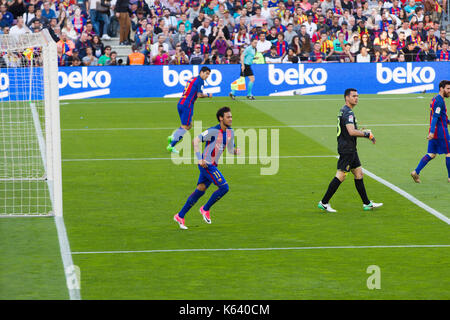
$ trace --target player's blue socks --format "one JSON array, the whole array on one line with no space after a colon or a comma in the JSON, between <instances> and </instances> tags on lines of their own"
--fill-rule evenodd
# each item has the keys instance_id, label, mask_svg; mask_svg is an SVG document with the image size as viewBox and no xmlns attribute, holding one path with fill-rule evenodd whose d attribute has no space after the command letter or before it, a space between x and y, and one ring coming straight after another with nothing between
<instances>
[{"instance_id":1,"label":"player's blue socks","mask_svg":"<svg viewBox=\"0 0 450 320\"><path fill-rule=\"evenodd\" d=\"M205 191L201 191L197 189L195 189L195 190L188 198L185 204L181 210L178 215L179 215L180 218L184 218L185 215L198 200L198 199L204 195Z\"/></svg>"},{"instance_id":2,"label":"player's blue socks","mask_svg":"<svg viewBox=\"0 0 450 320\"><path fill-rule=\"evenodd\" d=\"M207 203L203 206L203 208L205 211L209 211L212 205L213 205L230 190L228 184L223 184L225 185L219 186L219 189L214 192L211 196Z\"/></svg>"},{"instance_id":3,"label":"player's blue socks","mask_svg":"<svg viewBox=\"0 0 450 320\"><path fill-rule=\"evenodd\" d=\"M420 161L416 169L415 170L417 174L420 174L420 171L426 166L429 161L433 159L427 153Z\"/></svg>"},{"instance_id":4,"label":"player's blue socks","mask_svg":"<svg viewBox=\"0 0 450 320\"><path fill-rule=\"evenodd\" d=\"M448 177L450 180L450 157L446 157L446 165L448 173Z\"/></svg>"},{"instance_id":5,"label":"player's blue socks","mask_svg":"<svg viewBox=\"0 0 450 320\"><path fill-rule=\"evenodd\" d=\"M173 147L181 140L183 136L186 132L186 130L184 128L180 127L174 132L172 136L173 136L172 143L171 141L171 146Z\"/></svg>"},{"instance_id":6,"label":"player's blue socks","mask_svg":"<svg viewBox=\"0 0 450 320\"><path fill-rule=\"evenodd\" d=\"M247 96L252 96L252 89L254 84L255 83L250 81L248 84L248 89Z\"/></svg>"}]
</instances>

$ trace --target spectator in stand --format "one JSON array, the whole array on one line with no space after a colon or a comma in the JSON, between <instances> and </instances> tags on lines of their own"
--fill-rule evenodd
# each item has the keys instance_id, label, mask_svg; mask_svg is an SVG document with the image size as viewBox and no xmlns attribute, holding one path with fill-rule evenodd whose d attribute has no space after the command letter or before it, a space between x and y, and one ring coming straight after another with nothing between
<instances>
[{"instance_id":1,"label":"spectator in stand","mask_svg":"<svg viewBox=\"0 0 450 320\"><path fill-rule=\"evenodd\" d=\"M172 39L171 46L175 48L177 44L181 44L184 41L187 34L186 30L185 32L185 27L184 23L181 23L178 27L178 32L177 32L170 38Z\"/></svg>"},{"instance_id":2,"label":"spectator in stand","mask_svg":"<svg viewBox=\"0 0 450 320\"><path fill-rule=\"evenodd\" d=\"M152 61L154 65L168 65L169 63L169 56L165 50L164 52L164 48L162 44L158 44L158 52L154 57L153 55Z\"/></svg>"},{"instance_id":3,"label":"spectator in stand","mask_svg":"<svg viewBox=\"0 0 450 320\"><path fill-rule=\"evenodd\" d=\"M142 52L145 56L149 55L151 51L151 47L154 42L154 38L156 37L154 33L154 29L152 24L147 24L145 30L145 31L139 38L139 44L142 48Z\"/></svg>"},{"instance_id":4,"label":"spectator in stand","mask_svg":"<svg viewBox=\"0 0 450 320\"><path fill-rule=\"evenodd\" d=\"M88 1L96 2L95 15L91 17L92 23L93 21L95 33L105 40L111 39L107 33L110 21L110 14L111 0L90 0ZM100 26L101 22L103 25L102 31L100 30Z\"/></svg>"},{"instance_id":5,"label":"spectator in stand","mask_svg":"<svg viewBox=\"0 0 450 320\"><path fill-rule=\"evenodd\" d=\"M77 8L72 19L72 23L75 30L78 34L82 33L86 24L86 19L81 14L81 9ZM37 10L36 12L36 16L37 14L39 10Z\"/></svg>"},{"instance_id":6,"label":"spectator in stand","mask_svg":"<svg viewBox=\"0 0 450 320\"><path fill-rule=\"evenodd\" d=\"M43 5L42 16L48 19L49 20L57 17L55 12L54 10L50 8L50 2L46 1Z\"/></svg>"},{"instance_id":7,"label":"spectator in stand","mask_svg":"<svg viewBox=\"0 0 450 320\"><path fill-rule=\"evenodd\" d=\"M200 34L204 35L208 37L211 33L212 32L212 28L210 24L211 20L209 17L206 17L203 21L201 26L199 28L198 26L197 32Z\"/></svg>"},{"instance_id":8,"label":"spectator in stand","mask_svg":"<svg viewBox=\"0 0 450 320\"><path fill-rule=\"evenodd\" d=\"M204 58L203 54L201 52L201 48L199 44L196 44L194 48L194 52L192 54L190 58L190 64L196 65L200 65L202 62Z\"/></svg>"},{"instance_id":9,"label":"spectator in stand","mask_svg":"<svg viewBox=\"0 0 450 320\"><path fill-rule=\"evenodd\" d=\"M437 51L436 55L437 57L437 61L450 61L450 57L448 49L449 43L449 41L448 40L444 40L442 44L441 49Z\"/></svg>"},{"instance_id":10,"label":"spectator in stand","mask_svg":"<svg viewBox=\"0 0 450 320\"><path fill-rule=\"evenodd\" d=\"M389 50L390 62L398 62L399 54L400 53L398 49L398 45L397 41L392 41L390 47L389 45Z\"/></svg>"},{"instance_id":11,"label":"spectator in stand","mask_svg":"<svg viewBox=\"0 0 450 320\"><path fill-rule=\"evenodd\" d=\"M184 13L180 15L180 19L177 23L177 30L179 30L180 24L184 24L186 33L190 33L192 30L192 26L191 22L187 19L187 17L186 13Z\"/></svg>"},{"instance_id":12,"label":"spectator in stand","mask_svg":"<svg viewBox=\"0 0 450 320\"><path fill-rule=\"evenodd\" d=\"M192 39L192 35L191 34L187 34L184 41L182 42L181 46L183 51L190 57L191 55L194 51L194 46L195 44Z\"/></svg>"},{"instance_id":13,"label":"spectator in stand","mask_svg":"<svg viewBox=\"0 0 450 320\"><path fill-rule=\"evenodd\" d=\"M401 50L405 57L405 61L408 62L413 62L417 61L417 56L419 51L419 47L416 46L414 42L407 42L407 46Z\"/></svg>"},{"instance_id":14,"label":"spectator in stand","mask_svg":"<svg viewBox=\"0 0 450 320\"><path fill-rule=\"evenodd\" d=\"M287 53L282 60L282 63L293 63L294 61L294 57L297 58L296 63L298 63L298 58L295 54L294 50L291 48L289 48L287 52Z\"/></svg>"},{"instance_id":15,"label":"spectator in stand","mask_svg":"<svg viewBox=\"0 0 450 320\"><path fill-rule=\"evenodd\" d=\"M111 61L111 55L112 51L111 46L107 45L104 49L104 53L98 60L98 65L103 66L110 64L108 62L110 59Z\"/></svg>"},{"instance_id":16,"label":"spectator in stand","mask_svg":"<svg viewBox=\"0 0 450 320\"><path fill-rule=\"evenodd\" d=\"M89 40L88 41L88 36L86 33L82 33L79 40L76 42L75 47L78 51L80 59L83 59L86 54L86 48L91 47L91 44Z\"/></svg>"},{"instance_id":17,"label":"spectator in stand","mask_svg":"<svg viewBox=\"0 0 450 320\"><path fill-rule=\"evenodd\" d=\"M61 53L66 55L69 56L67 57L72 56L73 50L76 47L74 42L70 39L68 38L67 33L68 32L63 31L61 34L60 40L57 43L57 47L61 49Z\"/></svg>"},{"instance_id":18,"label":"spectator in stand","mask_svg":"<svg viewBox=\"0 0 450 320\"><path fill-rule=\"evenodd\" d=\"M294 31L294 27L292 23L289 23L287 26L287 30L284 32L285 40L288 44L291 44L293 38L298 35L297 32Z\"/></svg>"},{"instance_id":19,"label":"spectator in stand","mask_svg":"<svg viewBox=\"0 0 450 320\"><path fill-rule=\"evenodd\" d=\"M165 25L168 26L171 31L173 31L177 29L177 20L175 16L171 15L171 13L169 9L164 9L163 12L163 18L165 22Z\"/></svg>"},{"instance_id":20,"label":"spectator in stand","mask_svg":"<svg viewBox=\"0 0 450 320\"><path fill-rule=\"evenodd\" d=\"M445 30L441 30L439 33L439 35L440 35L438 39L437 38L438 44L437 49L440 50L442 49L442 45L443 45L445 41L448 41L447 37L446 32Z\"/></svg>"},{"instance_id":21,"label":"spectator in stand","mask_svg":"<svg viewBox=\"0 0 450 320\"><path fill-rule=\"evenodd\" d=\"M23 16L27 11L27 10L23 1L24 0L14 0L10 6L9 5L8 11L13 15L14 19L17 19L19 17Z\"/></svg>"},{"instance_id":22,"label":"spectator in stand","mask_svg":"<svg viewBox=\"0 0 450 320\"><path fill-rule=\"evenodd\" d=\"M94 27L92 22L90 21L88 21L84 27L83 33L85 33L86 34L89 41L92 41L93 37L97 34L94 30Z\"/></svg>"},{"instance_id":23,"label":"spectator in stand","mask_svg":"<svg viewBox=\"0 0 450 320\"><path fill-rule=\"evenodd\" d=\"M282 61L281 57L279 56L277 52L277 48L274 46L272 46L269 53L266 53L264 56L266 64L267 63L281 63Z\"/></svg>"},{"instance_id":24,"label":"spectator in stand","mask_svg":"<svg viewBox=\"0 0 450 320\"><path fill-rule=\"evenodd\" d=\"M98 60L93 54L93 52L92 47L87 47L86 50L86 55L82 58L82 62L84 66L97 66L98 64Z\"/></svg>"},{"instance_id":25,"label":"spectator in stand","mask_svg":"<svg viewBox=\"0 0 450 320\"><path fill-rule=\"evenodd\" d=\"M309 61L311 62L320 63L325 61L325 55L321 50L321 45L319 41L318 40L315 44L314 42L313 50L310 54Z\"/></svg>"},{"instance_id":26,"label":"spectator in stand","mask_svg":"<svg viewBox=\"0 0 450 320\"><path fill-rule=\"evenodd\" d=\"M72 22L68 19L66 19L65 22L65 24L62 29L62 33L66 33L67 36L70 40L75 41L76 41L78 37L78 35L73 26Z\"/></svg>"},{"instance_id":27,"label":"spectator in stand","mask_svg":"<svg viewBox=\"0 0 450 320\"><path fill-rule=\"evenodd\" d=\"M115 12L116 16L119 20L120 28L120 36L119 45L128 45L130 44L129 39L130 30L131 26L131 22L129 14L129 1L131 0L117 0L115 7Z\"/></svg>"},{"instance_id":28,"label":"spectator in stand","mask_svg":"<svg viewBox=\"0 0 450 320\"><path fill-rule=\"evenodd\" d=\"M284 59L284 57L287 53L289 46L289 45L284 39L284 34L280 32L277 36L277 40L274 44L277 50L277 54Z\"/></svg>"},{"instance_id":29,"label":"spectator in stand","mask_svg":"<svg viewBox=\"0 0 450 320\"><path fill-rule=\"evenodd\" d=\"M26 33L31 33L31 31L25 26L23 17L21 16L17 18L17 24L11 27L9 34L18 37Z\"/></svg>"},{"instance_id":30,"label":"spectator in stand","mask_svg":"<svg viewBox=\"0 0 450 320\"><path fill-rule=\"evenodd\" d=\"M350 51L355 57L359 52L359 49L361 41L358 33L353 33L351 37L350 38L349 42L351 46Z\"/></svg>"},{"instance_id":31,"label":"spectator in stand","mask_svg":"<svg viewBox=\"0 0 450 320\"><path fill-rule=\"evenodd\" d=\"M23 15L25 25L30 26L32 20L34 19L35 15L35 7L33 4L29 4L27 8L27 10Z\"/></svg>"},{"instance_id":32,"label":"spectator in stand","mask_svg":"<svg viewBox=\"0 0 450 320\"><path fill-rule=\"evenodd\" d=\"M237 60L238 59L236 55L235 56L233 50L230 46L229 49L228 47L225 54L222 58L222 64L235 64Z\"/></svg>"},{"instance_id":33,"label":"spectator in stand","mask_svg":"<svg viewBox=\"0 0 450 320\"><path fill-rule=\"evenodd\" d=\"M3 27L7 26L10 27L12 26L14 19L14 17L12 13L7 10L7 6L5 4L1 4L0 7L0 12L2 16L2 17L0 20L0 26Z\"/></svg>"},{"instance_id":34,"label":"spectator in stand","mask_svg":"<svg viewBox=\"0 0 450 320\"><path fill-rule=\"evenodd\" d=\"M420 50L419 52L420 56L420 61L424 61L428 62L432 61L436 61L436 55L434 51L429 47L428 43L424 42L422 42L419 44Z\"/></svg>"},{"instance_id":35,"label":"spectator in stand","mask_svg":"<svg viewBox=\"0 0 450 320\"><path fill-rule=\"evenodd\" d=\"M272 43L270 41L266 40L266 35L264 32L260 32L258 36L259 38L257 45L257 52L259 52L263 54L263 55L270 52L270 48L272 47ZM298 36L297 37L298 39Z\"/></svg>"},{"instance_id":36,"label":"spectator in stand","mask_svg":"<svg viewBox=\"0 0 450 320\"><path fill-rule=\"evenodd\" d=\"M189 64L189 59L188 57L182 49L180 44L177 44L175 48L175 54L172 56L169 64L174 65L184 65Z\"/></svg>"},{"instance_id":37,"label":"spectator in stand","mask_svg":"<svg viewBox=\"0 0 450 320\"><path fill-rule=\"evenodd\" d=\"M61 47L57 47L57 52L58 66L68 66L68 59L67 55L63 53Z\"/></svg>"},{"instance_id":38,"label":"spectator in stand","mask_svg":"<svg viewBox=\"0 0 450 320\"><path fill-rule=\"evenodd\" d=\"M416 10L417 6L415 2L415 0L409 0L408 5L404 6L404 9L409 20L410 22L415 12L415 8Z\"/></svg>"},{"instance_id":39,"label":"spectator in stand","mask_svg":"<svg viewBox=\"0 0 450 320\"><path fill-rule=\"evenodd\" d=\"M169 51L169 47L167 43L166 42L166 38L164 35L160 34L158 37L158 41L154 43L151 47L151 56L154 57L159 54L159 45L162 45L165 52L167 52Z\"/></svg>"},{"instance_id":40,"label":"spectator in stand","mask_svg":"<svg viewBox=\"0 0 450 320\"><path fill-rule=\"evenodd\" d=\"M246 46L250 44L250 38L245 28L241 28L238 33L235 34L234 41L234 46L239 48L240 47Z\"/></svg>"},{"instance_id":41,"label":"spectator in stand","mask_svg":"<svg viewBox=\"0 0 450 320\"><path fill-rule=\"evenodd\" d=\"M344 46L343 51L339 56L339 60L341 63L345 63L354 62L355 60L350 50L351 45L348 43L347 42Z\"/></svg>"},{"instance_id":42,"label":"spectator in stand","mask_svg":"<svg viewBox=\"0 0 450 320\"><path fill-rule=\"evenodd\" d=\"M313 22L313 18L314 14L310 11L309 12L308 10L307 15L308 20L302 24L306 27L306 31L311 38L317 29L317 25Z\"/></svg>"},{"instance_id":43,"label":"spectator in stand","mask_svg":"<svg viewBox=\"0 0 450 320\"><path fill-rule=\"evenodd\" d=\"M71 65L75 67L77 67L81 66L81 62L82 63L80 58L79 57L75 57L72 59L72 63Z\"/></svg>"},{"instance_id":44,"label":"spectator in stand","mask_svg":"<svg viewBox=\"0 0 450 320\"><path fill-rule=\"evenodd\" d=\"M93 51L94 56L98 57L99 59L102 55L104 51L104 46L99 36L97 35L95 35L91 43Z\"/></svg>"},{"instance_id":45,"label":"spectator in stand","mask_svg":"<svg viewBox=\"0 0 450 320\"><path fill-rule=\"evenodd\" d=\"M110 59L106 61L106 65L111 66L121 65L122 64L122 60L121 59L117 60L117 53L116 51L112 51L111 54Z\"/></svg>"},{"instance_id":46,"label":"spectator in stand","mask_svg":"<svg viewBox=\"0 0 450 320\"><path fill-rule=\"evenodd\" d=\"M365 62L369 63L371 62L371 58L369 54L368 53L367 47L363 47L365 46L361 47L360 52L357 56L356 58L356 62L361 63L361 62Z\"/></svg>"},{"instance_id":47,"label":"spectator in stand","mask_svg":"<svg viewBox=\"0 0 450 320\"><path fill-rule=\"evenodd\" d=\"M75 47L72 52L72 56L68 56L67 59L68 65L71 66L73 65L73 60L75 59L79 59L81 63L81 59L79 57L79 53L77 49Z\"/></svg>"},{"instance_id":48,"label":"spectator in stand","mask_svg":"<svg viewBox=\"0 0 450 320\"><path fill-rule=\"evenodd\" d=\"M220 30L217 35L217 36L212 43L212 47L217 49L219 57L221 58L222 57L225 55L226 51L230 45L230 44L225 38L224 33Z\"/></svg>"},{"instance_id":49,"label":"spectator in stand","mask_svg":"<svg viewBox=\"0 0 450 320\"><path fill-rule=\"evenodd\" d=\"M333 49L336 54L339 55L343 52L345 44L349 43L345 40L344 35L343 33L339 32L338 35L337 40L336 38L333 42Z\"/></svg>"}]
</instances>

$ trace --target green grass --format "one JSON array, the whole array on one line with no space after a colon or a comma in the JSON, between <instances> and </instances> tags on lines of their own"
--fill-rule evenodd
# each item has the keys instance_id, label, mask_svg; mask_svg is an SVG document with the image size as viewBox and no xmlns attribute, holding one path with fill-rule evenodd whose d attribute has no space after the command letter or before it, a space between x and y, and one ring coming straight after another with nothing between
<instances>
[{"instance_id":1,"label":"green grass","mask_svg":"<svg viewBox=\"0 0 450 320\"><path fill-rule=\"evenodd\" d=\"M195 187L199 172L195 165L175 165L169 160L63 161L64 217L74 262L81 270L81 294L83 299L450 299L450 283L447 273L450 266L450 248L387 248L253 251L193 251L181 252L76 254L80 252L219 248L278 248L336 246L450 245L448 225L380 183L366 176L365 182L369 198L386 204L377 211L365 212L350 175L331 201L338 214L323 214L316 208L336 170L336 158L281 158L277 175L260 175L262 164L223 164L219 168L229 182L230 192L211 209L213 224L205 224L197 209L207 201L215 187L211 187L186 216L187 230L180 230L172 219ZM409 174L426 151L426 141L429 94L423 100L414 95L396 96L380 96L362 95L355 112L359 125L371 128L377 139L376 146L361 138L358 147L361 160L365 168L403 189L446 216L450 216L448 204L450 191L443 156L433 161L422 172L422 184L414 184ZM166 138L179 124L175 99L99 100L65 102L61 107L63 159L166 158ZM267 127L279 127L280 156L319 156L336 154L336 115L343 103L341 96L307 96L301 97L263 98L253 101L219 98L199 100L195 107L195 120L202 120L205 128L216 124L215 113L220 106L227 105L233 109L233 127ZM53 219L48 218L0 219L0 299L68 299ZM378 265L381 270L381 290L369 290L366 285L369 265ZM381 124L405 124L405 126L374 126ZM311 127L286 127L305 124ZM109 128L129 128L125 130L109 130Z\"/></svg>"}]
</instances>

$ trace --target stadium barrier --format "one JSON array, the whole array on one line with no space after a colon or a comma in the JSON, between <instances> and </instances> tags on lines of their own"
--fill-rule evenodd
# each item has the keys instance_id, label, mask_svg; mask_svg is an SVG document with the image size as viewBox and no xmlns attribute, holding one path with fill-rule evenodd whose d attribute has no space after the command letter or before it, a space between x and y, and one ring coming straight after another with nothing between
<instances>
[{"instance_id":1,"label":"stadium barrier","mask_svg":"<svg viewBox=\"0 0 450 320\"><path fill-rule=\"evenodd\" d=\"M450 79L450 62L421 62L419 63L375 63L341 64L256 64L252 66L256 80L252 93L256 96L281 96L315 94L342 94L346 88L354 87L362 94L396 94L428 92L437 92L439 80ZM59 67L59 76L60 100L92 98L117 98L180 97L187 82L192 76L197 75L201 67L197 65L187 65L179 66L129 66L83 67ZM204 87L204 92L212 93L216 96L227 96L230 91L230 84L240 77L240 65L211 65L212 72ZM14 76L14 69L0 69L0 99L23 100L24 90L16 93L15 88L24 86L27 82L23 75L19 78ZM33 71L35 76L41 71L37 68ZM246 91L240 91L239 94L245 95ZM19 80L21 85L16 85Z\"/></svg>"}]
</instances>

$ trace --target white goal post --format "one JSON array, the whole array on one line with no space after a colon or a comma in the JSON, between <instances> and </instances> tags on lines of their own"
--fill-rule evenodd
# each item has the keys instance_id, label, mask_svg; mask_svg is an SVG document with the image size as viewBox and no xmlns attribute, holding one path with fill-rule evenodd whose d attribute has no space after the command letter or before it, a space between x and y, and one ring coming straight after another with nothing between
<instances>
[{"instance_id":1,"label":"white goal post","mask_svg":"<svg viewBox=\"0 0 450 320\"><path fill-rule=\"evenodd\" d=\"M56 44L52 39L48 31L45 29L38 33L29 33L18 36L6 35L0 35L0 217L23 217L62 216L61 146L57 55Z\"/></svg>"}]
</instances>

